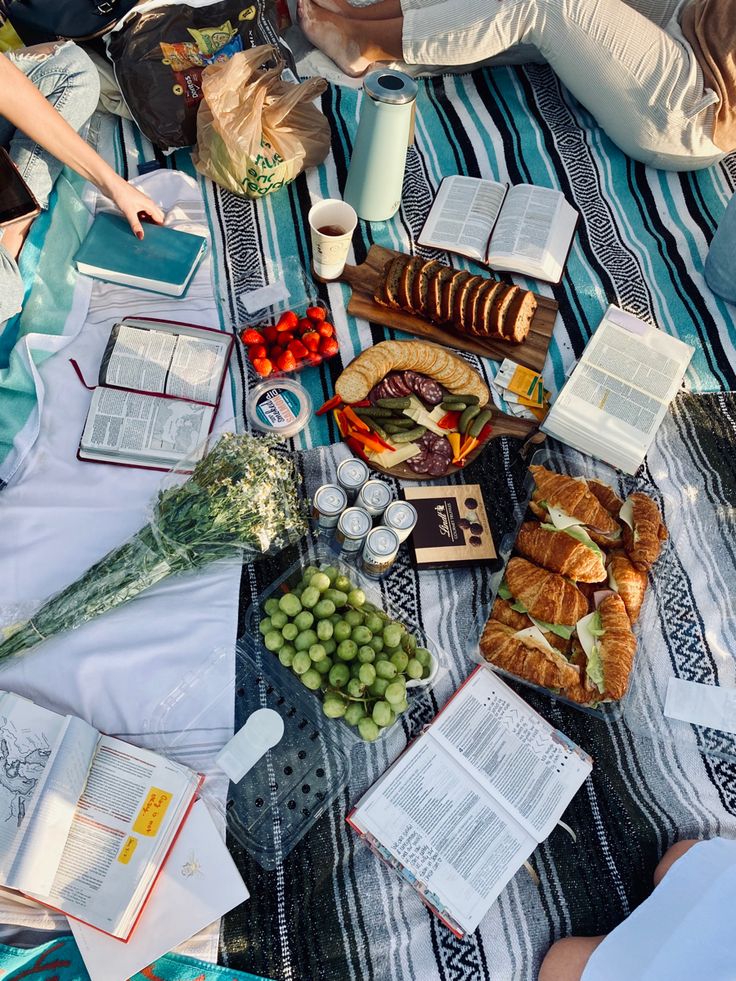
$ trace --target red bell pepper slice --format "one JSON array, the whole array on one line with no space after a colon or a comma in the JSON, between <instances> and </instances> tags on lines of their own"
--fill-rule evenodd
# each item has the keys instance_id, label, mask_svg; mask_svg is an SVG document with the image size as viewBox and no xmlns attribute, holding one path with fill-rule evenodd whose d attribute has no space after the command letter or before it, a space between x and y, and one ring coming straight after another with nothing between
<instances>
[{"instance_id":1,"label":"red bell pepper slice","mask_svg":"<svg viewBox=\"0 0 736 981\"><path fill-rule=\"evenodd\" d=\"M329 399L316 411L316 415L322 415L333 409L338 408L342 403L342 398L338 395L336 395Z\"/></svg>"}]
</instances>

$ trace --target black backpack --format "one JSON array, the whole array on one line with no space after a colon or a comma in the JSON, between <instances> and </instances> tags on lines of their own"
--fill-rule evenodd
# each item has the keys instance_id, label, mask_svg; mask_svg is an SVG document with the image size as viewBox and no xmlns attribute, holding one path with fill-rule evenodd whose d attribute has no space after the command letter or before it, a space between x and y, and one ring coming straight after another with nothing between
<instances>
[{"instance_id":1,"label":"black backpack","mask_svg":"<svg viewBox=\"0 0 736 981\"><path fill-rule=\"evenodd\" d=\"M0 13L4 13L23 42L28 45L65 38L79 40L96 37L111 29L135 4L138 0L0 0Z\"/></svg>"}]
</instances>

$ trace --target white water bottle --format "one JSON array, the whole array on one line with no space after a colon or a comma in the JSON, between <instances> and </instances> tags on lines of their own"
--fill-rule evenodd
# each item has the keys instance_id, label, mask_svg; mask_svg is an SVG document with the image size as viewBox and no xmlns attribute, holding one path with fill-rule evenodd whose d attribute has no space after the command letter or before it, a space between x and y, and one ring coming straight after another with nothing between
<instances>
[{"instance_id":1,"label":"white water bottle","mask_svg":"<svg viewBox=\"0 0 736 981\"><path fill-rule=\"evenodd\" d=\"M383 221L393 217L400 205L407 150L411 133L413 112L418 89L416 82L404 73L389 69L371 71L365 78L359 124L343 197L355 210L360 218L370 221Z\"/></svg>"}]
</instances>

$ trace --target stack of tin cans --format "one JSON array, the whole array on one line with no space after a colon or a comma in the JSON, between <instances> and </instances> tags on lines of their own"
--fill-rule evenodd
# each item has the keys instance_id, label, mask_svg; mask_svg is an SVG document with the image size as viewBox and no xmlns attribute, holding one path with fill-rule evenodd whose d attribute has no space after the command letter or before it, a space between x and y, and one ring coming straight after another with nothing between
<instances>
[{"instance_id":1,"label":"stack of tin cans","mask_svg":"<svg viewBox=\"0 0 736 981\"><path fill-rule=\"evenodd\" d=\"M313 515L321 533L334 534L335 543L345 555L361 556L363 572L376 578L388 571L395 561L400 544L410 535L417 521L416 509L407 502L392 499L391 491L387 484L377 479L370 479L369 467L361 459L354 458L341 462L337 470L337 483L321 485L313 497ZM374 528L374 520L380 523Z\"/></svg>"}]
</instances>

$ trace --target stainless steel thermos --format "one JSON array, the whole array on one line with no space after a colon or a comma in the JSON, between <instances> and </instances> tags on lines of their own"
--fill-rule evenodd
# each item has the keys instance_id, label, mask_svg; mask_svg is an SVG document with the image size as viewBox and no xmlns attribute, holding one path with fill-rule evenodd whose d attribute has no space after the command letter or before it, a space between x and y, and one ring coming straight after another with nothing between
<instances>
[{"instance_id":1,"label":"stainless steel thermos","mask_svg":"<svg viewBox=\"0 0 736 981\"><path fill-rule=\"evenodd\" d=\"M354 208L360 218L370 221L383 221L393 217L400 205L407 150L411 132L413 111L418 89L416 82L404 73L389 69L371 71L365 78L359 124L344 193L344 200Z\"/></svg>"}]
</instances>

